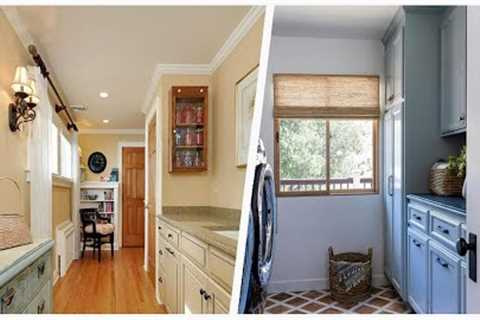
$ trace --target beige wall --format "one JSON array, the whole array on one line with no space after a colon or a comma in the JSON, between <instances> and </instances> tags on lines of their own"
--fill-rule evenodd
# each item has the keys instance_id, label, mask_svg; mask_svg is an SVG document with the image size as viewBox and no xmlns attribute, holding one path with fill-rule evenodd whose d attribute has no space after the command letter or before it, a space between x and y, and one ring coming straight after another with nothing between
<instances>
[{"instance_id":1,"label":"beige wall","mask_svg":"<svg viewBox=\"0 0 480 320\"><path fill-rule=\"evenodd\" d=\"M211 76L191 75L167 75L162 77L159 90L162 108L163 176L162 180L163 197L162 206L212 206L228 208L241 209L241 205L246 168L238 168L235 163L235 85L259 63L261 43L263 31L263 18L261 18L241 41L219 68ZM177 173L173 174L168 172L169 151L168 138L171 132L170 124L171 108L171 87L176 85L181 86L205 85L209 86L209 146L208 171L201 173Z\"/></svg>"},{"instance_id":2,"label":"beige wall","mask_svg":"<svg viewBox=\"0 0 480 320\"><path fill-rule=\"evenodd\" d=\"M237 167L235 163L235 87L237 82L259 64L263 29L263 17L257 22L213 75L213 85L214 89L213 102L213 112L215 119L212 133L215 148L209 202L210 206L241 209L244 182L246 169Z\"/></svg>"},{"instance_id":3,"label":"beige wall","mask_svg":"<svg viewBox=\"0 0 480 320\"><path fill-rule=\"evenodd\" d=\"M26 65L31 63L28 54L11 26L5 16L2 10L0 10L0 41L2 49L0 51L0 164L0 176L7 176L12 177L19 182L24 201L23 206L27 221L28 223L30 219L30 210L29 187L25 180L26 157L27 143L27 136L26 132L20 132L12 133L8 126L8 106L12 99L12 92L10 86L13 79L16 67L20 65Z\"/></svg>"},{"instance_id":4,"label":"beige wall","mask_svg":"<svg viewBox=\"0 0 480 320\"><path fill-rule=\"evenodd\" d=\"M81 150L82 157L81 158L82 163L87 167L86 180L91 181L100 181L100 177L110 175L112 168L119 168L120 160L118 157L118 146L120 142L144 142L145 139L144 134L133 135L119 134L80 134L78 139ZM107 159L107 167L101 174L95 174L88 169L88 158L92 153L98 151L104 153Z\"/></svg>"},{"instance_id":5,"label":"beige wall","mask_svg":"<svg viewBox=\"0 0 480 320\"><path fill-rule=\"evenodd\" d=\"M180 206L184 205L195 206L207 206L209 197L209 188L210 172L212 168L211 158L215 148L212 144L212 135L209 133L208 165L209 167L207 172L197 173L175 173L173 174L168 172L170 156L168 141L169 136L172 130L170 126L171 108L171 86L209 86L209 96L211 96L212 92L210 76L198 75L167 75L162 77L160 84L160 91L162 110L162 147L163 177L162 181L163 201L163 206ZM209 114L209 132L212 127L212 114ZM209 109L212 108L211 98L209 97Z\"/></svg>"}]
</instances>

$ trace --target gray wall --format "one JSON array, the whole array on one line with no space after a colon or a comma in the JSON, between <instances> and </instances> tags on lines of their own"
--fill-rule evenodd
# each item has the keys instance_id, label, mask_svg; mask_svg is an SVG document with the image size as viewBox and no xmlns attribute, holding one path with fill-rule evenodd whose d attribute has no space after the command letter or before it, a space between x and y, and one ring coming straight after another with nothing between
<instances>
[{"instance_id":1,"label":"gray wall","mask_svg":"<svg viewBox=\"0 0 480 320\"><path fill-rule=\"evenodd\" d=\"M382 195L348 196L296 197L278 199L279 218L278 222L279 232L277 239L273 274L269 291L320 289L328 287L328 259L327 250L330 245L337 251L366 251L368 247L374 248L374 282L383 282L383 209ZM270 50L269 69L261 131L261 136L266 146L269 162L273 164L272 74L277 73L346 74L366 74L379 75L381 79L381 90L383 94L384 50L380 41L372 40L326 39L279 37L273 35ZM381 183L381 167L379 174Z\"/></svg>"}]
</instances>

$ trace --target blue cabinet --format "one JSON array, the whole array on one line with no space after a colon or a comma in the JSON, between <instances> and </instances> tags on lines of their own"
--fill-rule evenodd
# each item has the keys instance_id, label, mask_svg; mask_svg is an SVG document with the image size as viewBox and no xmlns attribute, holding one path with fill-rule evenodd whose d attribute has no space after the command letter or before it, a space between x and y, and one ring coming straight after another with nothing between
<instances>
[{"instance_id":1,"label":"blue cabinet","mask_svg":"<svg viewBox=\"0 0 480 320\"><path fill-rule=\"evenodd\" d=\"M454 250L453 246L462 234L462 230L465 224L465 217L448 209L436 206L423 201L416 196L408 197L408 209L409 215L407 236L408 240L407 251L407 280L408 302L417 313L427 313L442 314L449 313L456 314L465 312L465 299L466 263L464 258L459 256Z\"/></svg>"},{"instance_id":2,"label":"blue cabinet","mask_svg":"<svg viewBox=\"0 0 480 320\"><path fill-rule=\"evenodd\" d=\"M449 252L434 242L432 242L429 247L430 280L431 284L430 289L431 304L430 313L442 314L451 313L456 314L460 313L462 309L461 292L461 259L455 255Z\"/></svg>"},{"instance_id":3,"label":"blue cabinet","mask_svg":"<svg viewBox=\"0 0 480 320\"><path fill-rule=\"evenodd\" d=\"M408 232L407 260L408 288L408 301L418 313L428 313L428 303L427 299L428 293L428 276L427 278L428 270L428 238L411 229Z\"/></svg>"},{"instance_id":4,"label":"blue cabinet","mask_svg":"<svg viewBox=\"0 0 480 320\"><path fill-rule=\"evenodd\" d=\"M454 8L446 13L445 17L441 26L441 125L442 135L449 135L465 131L467 122L466 105L466 7L461 6Z\"/></svg>"}]
</instances>

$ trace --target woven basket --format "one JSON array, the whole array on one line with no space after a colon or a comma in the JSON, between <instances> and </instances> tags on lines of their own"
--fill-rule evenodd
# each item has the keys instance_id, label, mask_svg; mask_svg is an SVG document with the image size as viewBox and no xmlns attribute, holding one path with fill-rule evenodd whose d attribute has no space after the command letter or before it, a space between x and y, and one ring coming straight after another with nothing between
<instances>
[{"instance_id":1,"label":"woven basket","mask_svg":"<svg viewBox=\"0 0 480 320\"><path fill-rule=\"evenodd\" d=\"M328 249L329 253L329 280L331 296L336 300L342 303L357 303L364 300L369 297L371 293L372 271L372 248L368 249L368 254L348 252L346 253L334 254L332 246Z\"/></svg>"},{"instance_id":2,"label":"woven basket","mask_svg":"<svg viewBox=\"0 0 480 320\"><path fill-rule=\"evenodd\" d=\"M24 217L19 210L12 211L12 208L8 208L8 204L6 209L0 207L0 250L7 249L27 244L32 243L30 231L24 220ZM21 206L21 193L18 184L14 179L5 177L0 177L0 186L2 191L7 190L16 193L19 201L18 205ZM7 194L2 195L8 197L13 195Z\"/></svg>"},{"instance_id":3,"label":"woven basket","mask_svg":"<svg viewBox=\"0 0 480 320\"><path fill-rule=\"evenodd\" d=\"M458 196L462 194L462 190L464 181L464 177L458 177L455 173L448 169L433 168L430 170L429 187L430 191L436 195L445 196Z\"/></svg>"}]
</instances>

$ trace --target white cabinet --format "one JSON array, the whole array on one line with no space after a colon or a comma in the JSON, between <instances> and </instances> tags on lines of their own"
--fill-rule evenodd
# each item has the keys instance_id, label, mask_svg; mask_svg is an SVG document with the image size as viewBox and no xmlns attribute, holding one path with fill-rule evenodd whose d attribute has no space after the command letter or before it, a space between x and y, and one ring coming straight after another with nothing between
<instances>
[{"instance_id":1,"label":"white cabinet","mask_svg":"<svg viewBox=\"0 0 480 320\"><path fill-rule=\"evenodd\" d=\"M160 300L170 313L197 314L228 314L230 302L230 294L233 278L234 258L226 254L214 247L202 241L188 233L171 226L161 219L158 220L158 233L157 268L158 276L157 289Z\"/></svg>"},{"instance_id":2,"label":"white cabinet","mask_svg":"<svg viewBox=\"0 0 480 320\"><path fill-rule=\"evenodd\" d=\"M443 135L451 134L465 131L466 127L466 8L462 6L456 7L447 14L441 26L441 130Z\"/></svg>"},{"instance_id":3,"label":"white cabinet","mask_svg":"<svg viewBox=\"0 0 480 320\"><path fill-rule=\"evenodd\" d=\"M181 311L185 314L203 314L208 313L208 304L211 299L208 292L207 293L208 280L207 276L192 263L187 258L182 259L181 270L182 285L181 290Z\"/></svg>"},{"instance_id":4,"label":"white cabinet","mask_svg":"<svg viewBox=\"0 0 480 320\"><path fill-rule=\"evenodd\" d=\"M166 244L165 251L165 262L164 266L165 270L165 277L164 281L165 291L165 303L169 312L172 313L178 313L178 293L179 271L179 259L178 252L170 246Z\"/></svg>"}]
</instances>

